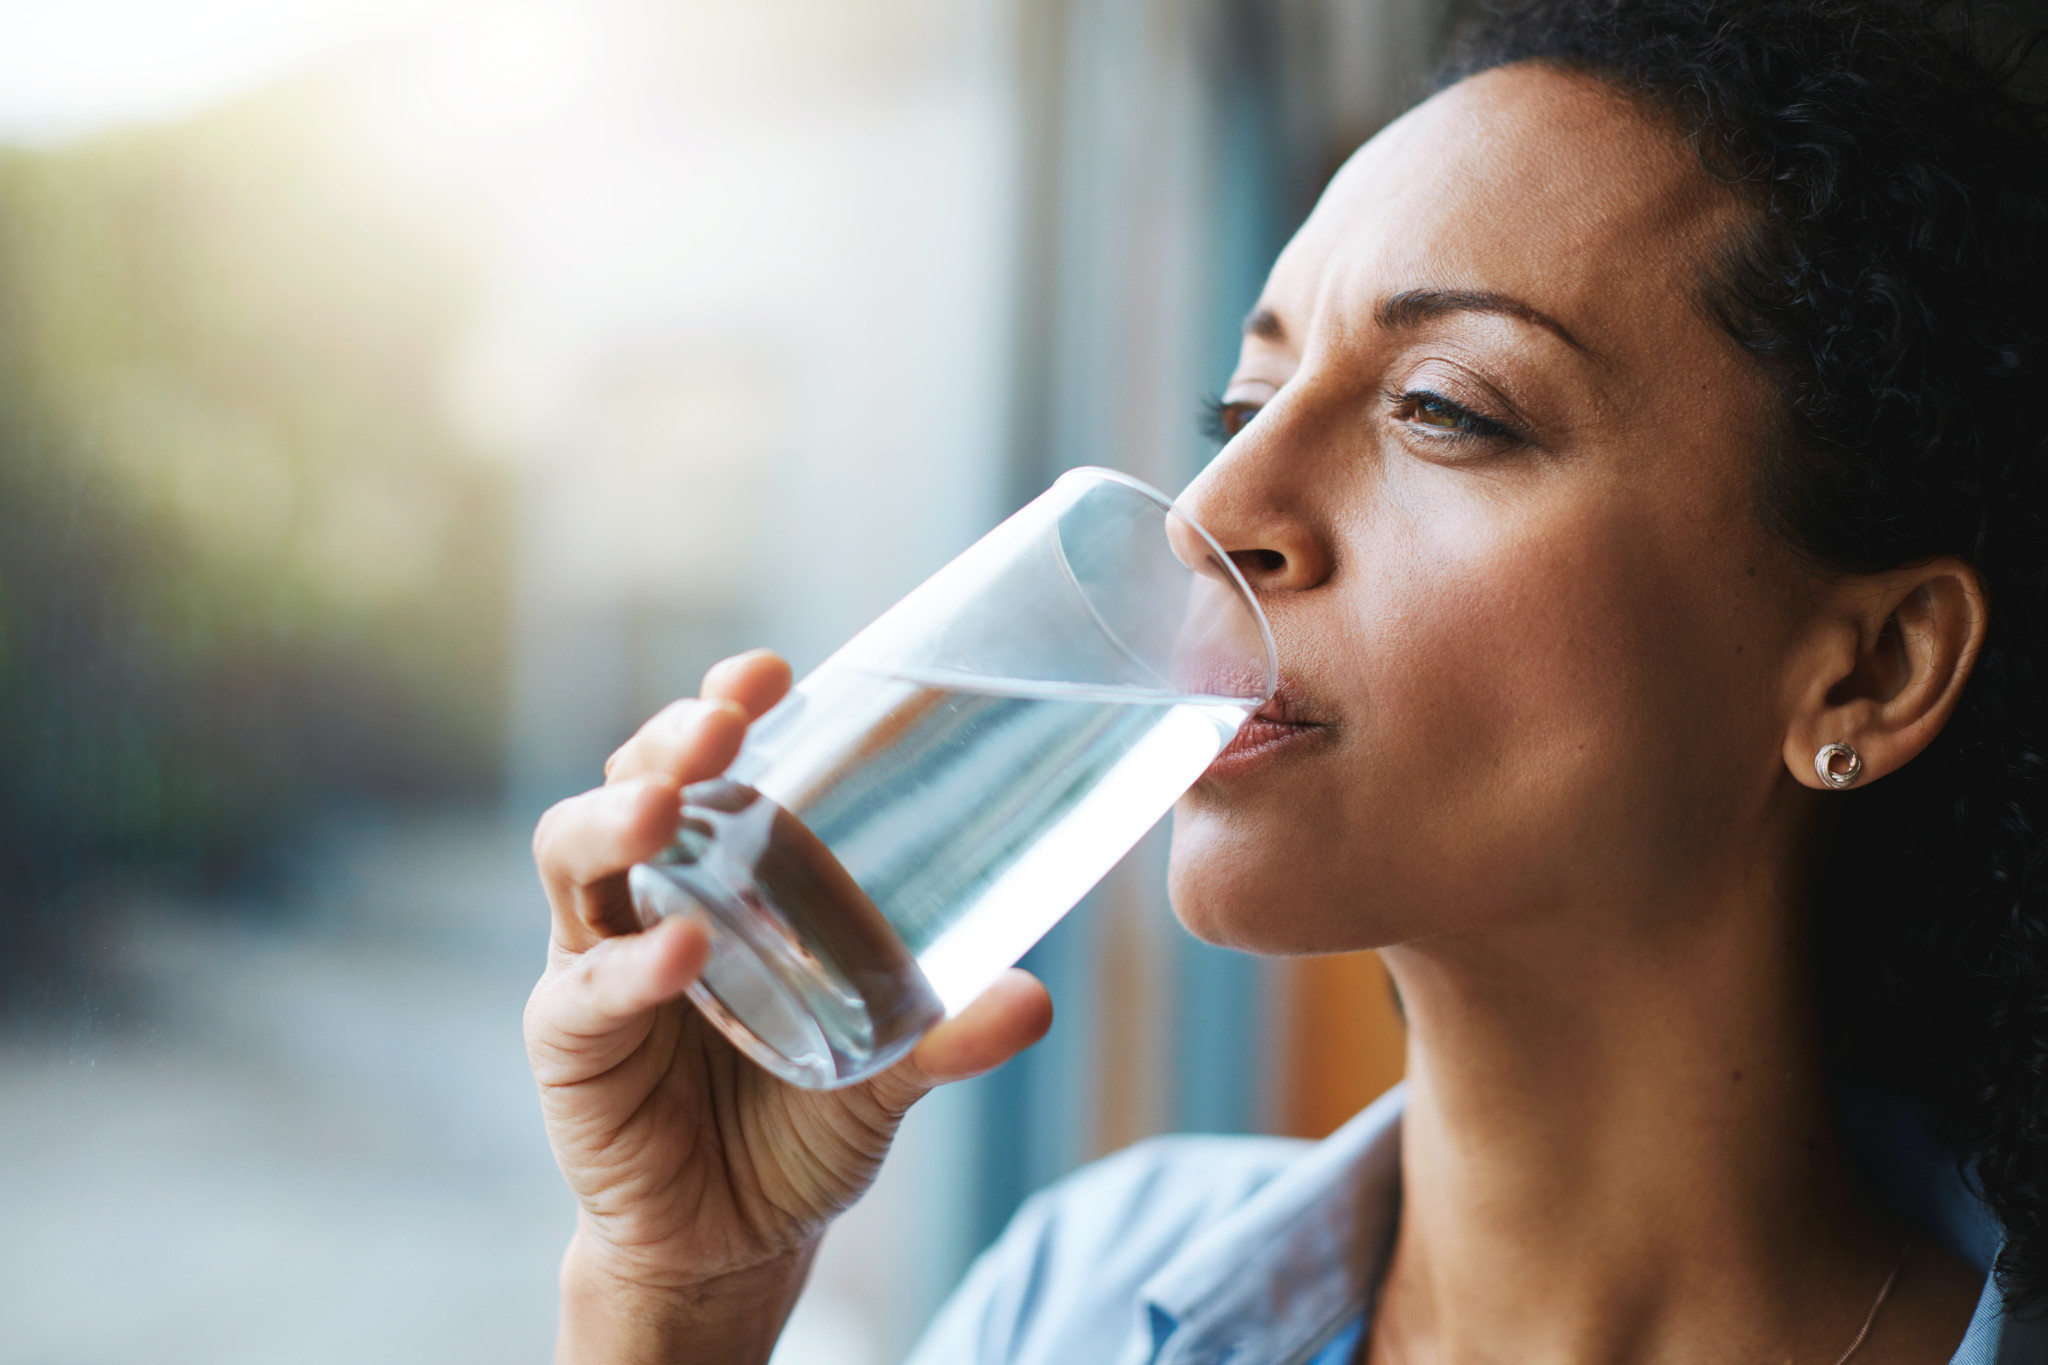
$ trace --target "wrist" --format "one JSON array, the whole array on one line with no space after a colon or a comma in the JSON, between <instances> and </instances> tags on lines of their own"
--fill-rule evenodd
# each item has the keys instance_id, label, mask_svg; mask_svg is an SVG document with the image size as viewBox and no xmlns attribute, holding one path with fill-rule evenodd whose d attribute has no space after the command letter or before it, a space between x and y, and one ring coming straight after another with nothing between
<instances>
[{"instance_id":1,"label":"wrist","mask_svg":"<svg viewBox=\"0 0 2048 1365\"><path fill-rule=\"evenodd\" d=\"M768 1360L808 1272L816 1239L761 1265L700 1279L655 1282L636 1274L615 1255L607 1254L585 1226L579 1226L565 1255L561 1272L561 1321L555 1365L760 1365Z\"/></svg>"}]
</instances>

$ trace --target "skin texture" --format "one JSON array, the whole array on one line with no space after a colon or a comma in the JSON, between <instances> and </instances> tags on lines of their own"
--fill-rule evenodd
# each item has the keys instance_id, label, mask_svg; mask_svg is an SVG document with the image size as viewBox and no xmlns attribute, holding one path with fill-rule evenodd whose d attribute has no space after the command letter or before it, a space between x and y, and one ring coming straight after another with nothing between
<instances>
[{"instance_id":1,"label":"skin texture","mask_svg":"<svg viewBox=\"0 0 2048 1365\"><path fill-rule=\"evenodd\" d=\"M1352 159L1276 267L1224 400L1236 435L1183 499L1245 572L1272 620L1285 680L1281 697L1179 805L1172 870L1176 910L1204 938L1264 953L1383 948L1411 1021L1402 1223L1369 1362L1834 1362L1908 1239L1863 1207L1845 1179L1822 1093L1798 869L1827 808L1812 754L1833 739L1856 746L1869 783L1913 758L1951 713L1987 619L1975 575L1953 559L1852 579L1818 574L1766 534L1753 504L1755 462L1781 436L1770 386L1696 306L1700 268L1746 211L1663 125L1597 84L1540 68L1507 68L1458 84L1390 127ZM564 1269L563 1361L765 1360L826 1222L865 1188L905 1107L936 1082L985 1069L1032 1042L1050 1021L1043 990L1014 974L884 1078L823 1097L782 1088L741 1061L676 998L700 965L704 944L681 922L641 932L625 906L623 870L667 840L680 783L716 774L789 679L779 660L755 654L714 669L705 697L662 713L612 760L606 786L551 811L535 840L556 934L526 1025L555 1152L583 1211ZM1857 1364L1947 1361L1971 1312L1979 1282L1929 1245L1916 1247Z\"/></svg>"},{"instance_id":2,"label":"skin texture","mask_svg":"<svg viewBox=\"0 0 2048 1365\"><path fill-rule=\"evenodd\" d=\"M1811 763L1825 741L1853 743L1874 781L1917 754L1951 711L1985 620L1975 576L1955 560L1853 581L1820 576L1770 537L1754 511L1752 470L1778 432L1766 381L1696 307L1700 264L1745 214L1664 127L1600 85L1535 67L1480 75L1414 111L1355 155L1274 270L1224 402L1237 436L1182 499L1245 571L1269 612L1289 686L1263 746L1245 763L1220 765L1180 803L1171 871L1176 907L1197 934L1260 952L1382 947L1411 1021L1403 1225L1369 1357L1373 1362L1832 1360L1847 1346L1906 1236L1865 1213L1847 1186L1823 1101L1797 871L1827 799ZM1972 1276L1923 1246L1858 1360L1947 1361L1974 1305Z\"/></svg>"},{"instance_id":3,"label":"skin texture","mask_svg":"<svg viewBox=\"0 0 2048 1365\"><path fill-rule=\"evenodd\" d=\"M642 931L627 895L625 870L662 849L676 828L680 786L719 774L735 757L746 726L788 690L789 668L761 651L722 663L705 678L702 700L678 703L654 718L607 762L605 786L552 808L535 833L535 855L554 913L548 964L526 1010L525 1037L556 1159L579 1204L578 1225L562 1267L562 1320L556 1359L566 1362L732 1365L768 1360L825 1226L871 1183L904 1111L931 1086L983 1072L1041 1037L1051 1022L1050 1001L1037 981L1015 971L924 1039L910 1057L879 1078L841 1091L815 1094L784 1085L743 1059L680 995L703 965L707 943L697 926L676 918Z\"/></svg>"}]
</instances>

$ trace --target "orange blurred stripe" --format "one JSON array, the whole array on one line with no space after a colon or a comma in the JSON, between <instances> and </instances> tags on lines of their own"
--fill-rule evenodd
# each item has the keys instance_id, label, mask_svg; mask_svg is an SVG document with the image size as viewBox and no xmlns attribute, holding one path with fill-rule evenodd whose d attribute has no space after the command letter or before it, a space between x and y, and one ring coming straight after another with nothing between
<instances>
[{"instance_id":1,"label":"orange blurred stripe","mask_svg":"<svg viewBox=\"0 0 2048 1365\"><path fill-rule=\"evenodd\" d=\"M1281 1025L1282 1069L1277 1121L1283 1135L1323 1138L1403 1077L1405 1030L1395 1008L1386 970L1375 952L1359 952L1292 959L1282 966Z\"/></svg>"}]
</instances>

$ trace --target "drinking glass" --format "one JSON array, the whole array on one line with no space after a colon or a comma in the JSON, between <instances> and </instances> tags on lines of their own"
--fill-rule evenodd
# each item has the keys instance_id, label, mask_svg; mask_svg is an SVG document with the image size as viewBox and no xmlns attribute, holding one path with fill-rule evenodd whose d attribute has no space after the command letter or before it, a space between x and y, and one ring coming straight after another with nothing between
<instances>
[{"instance_id":1,"label":"drinking glass","mask_svg":"<svg viewBox=\"0 0 2048 1365\"><path fill-rule=\"evenodd\" d=\"M1211 536L1157 491L1114 470L1074 469L861 631L755 723L725 776L685 787L678 835L660 856L631 870L628 884L643 921L687 913L708 929L711 954L689 998L746 1055L790 1083L819 1090L854 1083L892 1064L936 1022L963 1009L1083 897L1194 782L1277 685L1271 630L1239 572Z\"/></svg>"}]
</instances>

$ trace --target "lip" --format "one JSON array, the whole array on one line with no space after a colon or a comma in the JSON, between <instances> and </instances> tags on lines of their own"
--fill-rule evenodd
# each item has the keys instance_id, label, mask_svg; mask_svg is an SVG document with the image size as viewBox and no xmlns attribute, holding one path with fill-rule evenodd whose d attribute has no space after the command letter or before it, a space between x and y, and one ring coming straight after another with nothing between
<instances>
[{"instance_id":1,"label":"lip","mask_svg":"<svg viewBox=\"0 0 2048 1365\"><path fill-rule=\"evenodd\" d=\"M1268 762L1283 753L1323 739L1330 731L1330 725L1316 715L1297 685L1284 677L1272 698L1260 710L1249 717L1204 773L1204 779L1233 776Z\"/></svg>"}]
</instances>

